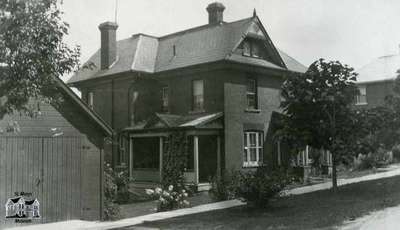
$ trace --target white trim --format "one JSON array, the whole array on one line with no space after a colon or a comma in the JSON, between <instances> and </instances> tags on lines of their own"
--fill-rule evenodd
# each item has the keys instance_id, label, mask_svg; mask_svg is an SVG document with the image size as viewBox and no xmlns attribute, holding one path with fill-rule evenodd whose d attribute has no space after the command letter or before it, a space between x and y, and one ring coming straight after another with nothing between
<instances>
[{"instance_id":1,"label":"white trim","mask_svg":"<svg viewBox=\"0 0 400 230\"><path fill-rule=\"evenodd\" d=\"M133 138L131 137L129 141L130 145L129 163L129 173L130 177L133 177Z\"/></svg>"},{"instance_id":2,"label":"white trim","mask_svg":"<svg viewBox=\"0 0 400 230\"><path fill-rule=\"evenodd\" d=\"M193 136L194 140L194 164L195 180L195 184L198 184L199 182L199 151L198 146L199 148L198 141L198 136Z\"/></svg>"},{"instance_id":3,"label":"white trim","mask_svg":"<svg viewBox=\"0 0 400 230\"><path fill-rule=\"evenodd\" d=\"M159 170L160 182L162 182L162 172L163 166L162 168L163 164L163 137L159 137Z\"/></svg>"}]
</instances>

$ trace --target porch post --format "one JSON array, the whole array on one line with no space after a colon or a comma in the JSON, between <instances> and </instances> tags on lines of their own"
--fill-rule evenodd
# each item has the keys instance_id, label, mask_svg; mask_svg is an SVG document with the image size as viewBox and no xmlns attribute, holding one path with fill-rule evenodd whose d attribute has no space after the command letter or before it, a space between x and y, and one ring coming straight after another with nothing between
<instances>
[{"instance_id":1,"label":"porch post","mask_svg":"<svg viewBox=\"0 0 400 230\"><path fill-rule=\"evenodd\" d=\"M159 137L159 170L160 182L162 182L162 176L163 160L163 137Z\"/></svg>"},{"instance_id":2,"label":"porch post","mask_svg":"<svg viewBox=\"0 0 400 230\"><path fill-rule=\"evenodd\" d=\"M129 141L129 150L130 148L129 155L129 173L130 177L133 177L133 170L132 172L133 164L133 138L130 138Z\"/></svg>"},{"instance_id":3,"label":"porch post","mask_svg":"<svg viewBox=\"0 0 400 230\"><path fill-rule=\"evenodd\" d=\"M280 165L281 167L281 149L280 140L278 140L277 147L278 157L277 155L278 160L277 158L278 162L277 161L279 167Z\"/></svg>"},{"instance_id":4,"label":"porch post","mask_svg":"<svg viewBox=\"0 0 400 230\"><path fill-rule=\"evenodd\" d=\"M310 146L306 145L305 158L305 165L307 166L309 162L308 163L309 160L309 156L308 158L309 154L309 147Z\"/></svg>"},{"instance_id":5,"label":"porch post","mask_svg":"<svg viewBox=\"0 0 400 230\"><path fill-rule=\"evenodd\" d=\"M219 178L222 174L221 169L221 140L220 136L217 136L217 175L215 175Z\"/></svg>"},{"instance_id":6,"label":"porch post","mask_svg":"<svg viewBox=\"0 0 400 230\"><path fill-rule=\"evenodd\" d=\"M199 164L198 147L198 136L194 136L193 139L194 137L194 164L195 180L195 184L198 184L199 182Z\"/></svg>"}]
</instances>

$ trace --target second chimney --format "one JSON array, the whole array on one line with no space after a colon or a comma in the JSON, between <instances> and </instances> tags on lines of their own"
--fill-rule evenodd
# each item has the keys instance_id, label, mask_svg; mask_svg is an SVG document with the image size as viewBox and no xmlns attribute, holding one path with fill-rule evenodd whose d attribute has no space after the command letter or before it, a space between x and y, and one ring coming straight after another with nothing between
<instances>
[{"instance_id":1,"label":"second chimney","mask_svg":"<svg viewBox=\"0 0 400 230\"><path fill-rule=\"evenodd\" d=\"M206 8L208 12L209 16L209 24L214 24L223 22L223 12L225 9L224 5L223 4L218 2L214 2L214 3L209 4L207 8Z\"/></svg>"},{"instance_id":2,"label":"second chimney","mask_svg":"<svg viewBox=\"0 0 400 230\"><path fill-rule=\"evenodd\" d=\"M110 67L116 60L117 56L116 32L116 31L118 27L117 23L111 22L105 22L99 25L99 29L101 33L101 64L101 69L106 69Z\"/></svg>"}]
</instances>

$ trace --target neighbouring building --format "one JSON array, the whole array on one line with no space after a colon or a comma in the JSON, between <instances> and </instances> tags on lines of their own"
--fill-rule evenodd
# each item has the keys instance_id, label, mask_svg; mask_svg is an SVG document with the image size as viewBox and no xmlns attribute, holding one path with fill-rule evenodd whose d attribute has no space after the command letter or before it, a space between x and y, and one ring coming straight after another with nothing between
<instances>
[{"instance_id":1,"label":"neighbouring building","mask_svg":"<svg viewBox=\"0 0 400 230\"><path fill-rule=\"evenodd\" d=\"M0 228L18 225L14 223L13 216L24 217L33 217L33 223L43 223L76 219L97 220L101 219L103 204L103 156L106 151L110 151L109 142L113 134L112 130L95 112L90 109L60 79L55 78L58 91L62 98L61 104L51 104L45 100L30 100L30 106L36 106L36 113L29 116L22 112L17 112L5 115L0 121L0 201L1 205L0 216L4 217L0 223ZM30 199L19 197L14 198L16 194L23 193L30 194Z\"/></svg>"},{"instance_id":2,"label":"neighbouring building","mask_svg":"<svg viewBox=\"0 0 400 230\"><path fill-rule=\"evenodd\" d=\"M368 108L379 106L383 106L385 103L385 97L392 93L394 79L396 78L398 74L397 72L400 68L400 49L398 54L382 56L373 60L369 63L356 71L359 75L357 77L357 83L360 93L356 98L355 103L356 106Z\"/></svg>"},{"instance_id":3,"label":"neighbouring building","mask_svg":"<svg viewBox=\"0 0 400 230\"><path fill-rule=\"evenodd\" d=\"M67 83L81 91L83 100L111 126L119 135L119 149L111 156L106 157L114 166L127 165L131 175L137 181L160 181L163 152L166 137L173 131L183 131L189 138L189 164L185 174L187 181L200 185L209 181L210 177L218 174L223 170L256 168L262 164L270 165L285 164L283 148L274 138L273 114L280 112L280 88L286 76L304 73L307 68L275 46L255 11L251 17L232 22L225 22L223 18L224 6L216 2L207 6L209 20L208 24L159 37L139 33L125 39L116 41L118 24L111 22L100 23L101 47Z\"/></svg>"}]
</instances>

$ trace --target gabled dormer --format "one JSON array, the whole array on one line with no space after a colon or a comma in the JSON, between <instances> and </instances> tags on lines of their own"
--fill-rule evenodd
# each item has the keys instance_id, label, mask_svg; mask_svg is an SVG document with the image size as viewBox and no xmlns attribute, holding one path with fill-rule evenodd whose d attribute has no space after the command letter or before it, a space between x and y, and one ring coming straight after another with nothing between
<instances>
[{"instance_id":1,"label":"gabled dormer","mask_svg":"<svg viewBox=\"0 0 400 230\"><path fill-rule=\"evenodd\" d=\"M279 52L272 42L265 29L258 17L254 14L252 21L249 25L246 32L241 39L233 53L242 55L243 57L254 58L267 61L278 66L282 68L287 68Z\"/></svg>"}]
</instances>

